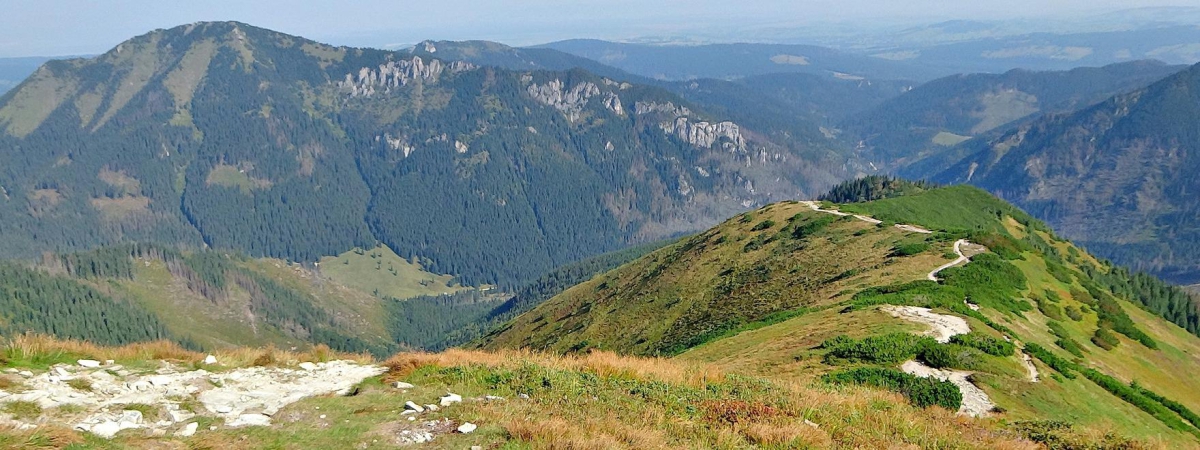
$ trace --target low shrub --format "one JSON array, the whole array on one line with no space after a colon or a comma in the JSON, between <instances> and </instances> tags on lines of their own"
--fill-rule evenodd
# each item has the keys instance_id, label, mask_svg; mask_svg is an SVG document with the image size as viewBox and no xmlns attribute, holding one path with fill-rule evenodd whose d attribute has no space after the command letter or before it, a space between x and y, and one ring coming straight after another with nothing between
<instances>
[{"instance_id":1,"label":"low shrub","mask_svg":"<svg viewBox=\"0 0 1200 450\"><path fill-rule=\"evenodd\" d=\"M759 231L768 229L774 227L776 223L775 221L768 219L757 224L751 228L751 231Z\"/></svg>"},{"instance_id":2,"label":"low shrub","mask_svg":"<svg viewBox=\"0 0 1200 450\"><path fill-rule=\"evenodd\" d=\"M1027 343L1025 349L1030 355L1038 359L1058 372L1068 379L1075 379L1076 375L1073 371L1076 367L1074 364L1058 356L1035 343Z\"/></svg>"},{"instance_id":3,"label":"low shrub","mask_svg":"<svg viewBox=\"0 0 1200 450\"><path fill-rule=\"evenodd\" d=\"M896 245L891 253L891 256L910 256L922 253L926 251L931 247L927 242L916 242L914 243L903 243Z\"/></svg>"},{"instance_id":4,"label":"low shrub","mask_svg":"<svg viewBox=\"0 0 1200 450\"><path fill-rule=\"evenodd\" d=\"M902 394L912 403L919 407L926 407L936 405L952 410L957 410L961 406L962 396L957 386L947 381L943 381L930 378L920 378L894 369L875 367L862 367L828 374L822 377L825 382L835 384L851 384L864 385L885 388Z\"/></svg>"},{"instance_id":5,"label":"low shrub","mask_svg":"<svg viewBox=\"0 0 1200 450\"><path fill-rule=\"evenodd\" d=\"M1094 344L1106 350L1111 350L1118 346L1120 342L1116 336L1110 329L1103 327L1099 327L1096 331L1091 340Z\"/></svg>"},{"instance_id":6,"label":"low shrub","mask_svg":"<svg viewBox=\"0 0 1200 450\"><path fill-rule=\"evenodd\" d=\"M906 333L894 333L885 335L873 336L861 340L857 340L841 335L826 341L820 346L828 351L825 356L826 362L835 362L839 360L844 360L856 362L868 362L882 364L892 364L916 357L925 348L936 345L936 341L929 337L924 337Z\"/></svg>"},{"instance_id":7,"label":"low shrub","mask_svg":"<svg viewBox=\"0 0 1200 450\"><path fill-rule=\"evenodd\" d=\"M1040 312L1044 315L1053 320L1059 321L1064 320L1064 316L1062 308L1059 305L1052 303L1045 299L1038 297L1033 297L1036 303Z\"/></svg>"},{"instance_id":8,"label":"low shrub","mask_svg":"<svg viewBox=\"0 0 1200 450\"><path fill-rule=\"evenodd\" d=\"M936 368L950 368L968 370L981 370L985 368L983 352L973 348L956 344L948 344L944 345L934 345L923 347L917 357L930 366Z\"/></svg>"},{"instance_id":9,"label":"low shrub","mask_svg":"<svg viewBox=\"0 0 1200 450\"><path fill-rule=\"evenodd\" d=\"M1015 346L1013 343L978 332L969 332L971 333L954 335L949 342L974 348L991 355L1002 357L1012 356L1015 352Z\"/></svg>"},{"instance_id":10,"label":"low shrub","mask_svg":"<svg viewBox=\"0 0 1200 450\"><path fill-rule=\"evenodd\" d=\"M1082 321L1083 317L1082 311L1078 308L1074 306L1067 306L1064 310L1065 315L1072 320L1077 322Z\"/></svg>"}]
</instances>

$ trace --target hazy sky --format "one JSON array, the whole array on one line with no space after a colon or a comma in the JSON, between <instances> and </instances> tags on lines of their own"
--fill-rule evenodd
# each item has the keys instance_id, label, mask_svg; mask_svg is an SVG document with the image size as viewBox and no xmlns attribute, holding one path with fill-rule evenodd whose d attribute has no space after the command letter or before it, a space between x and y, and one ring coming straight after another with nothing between
<instances>
[{"instance_id":1,"label":"hazy sky","mask_svg":"<svg viewBox=\"0 0 1200 450\"><path fill-rule=\"evenodd\" d=\"M91 1L75 0L0 0L0 56L98 54L133 36L149 31L198 21L235 20L335 44L380 46L412 43L425 39L489 39L519 46L575 37L625 39L646 36L724 31L720 35L737 37L737 30L765 27L803 26L829 21L876 26L882 21L903 22L1072 15L1146 6L1197 6L1198 0L725 0L652 1L648 0L568 1L534 0L519 1L403 0L325 1L135 0Z\"/></svg>"}]
</instances>

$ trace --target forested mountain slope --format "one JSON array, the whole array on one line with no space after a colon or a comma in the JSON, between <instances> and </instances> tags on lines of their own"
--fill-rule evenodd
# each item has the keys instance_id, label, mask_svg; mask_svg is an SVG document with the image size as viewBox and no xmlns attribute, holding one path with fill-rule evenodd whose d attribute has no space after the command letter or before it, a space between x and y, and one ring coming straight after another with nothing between
<instances>
[{"instance_id":1,"label":"forested mountain slope","mask_svg":"<svg viewBox=\"0 0 1200 450\"><path fill-rule=\"evenodd\" d=\"M933 178L945 182L968 182L1007 198L1089 249L1125 265L1152 272L1185 285L1200 280L1200 188L1195 175L1200 169L1200 78L1200 66L1194 66L1145 88L1118 96L1078 112L1047 117L1022 126L990 140L969 145L969 156Z\"/></svg>"},{"instance_id":2,"label":"forested mountain slope","mask_svg":"<svg viewBox=\"0 0 1200 450\"><path fill-rule=\"evenodd\" d=\"M416 258L432 272L455 275L464 284L498 283L511 288L561 264L620 247L702 228L738 211L773 200L809 195L837 179L827 167L841 167L843 160L811 162L801 152L821 153L820 148L783 145L725 118L712 116L666 90L603 78L584 71L512 71L414 54L329 46L236 22L196 24L143 34L96 58L49 62L0 101L0 230L6 255L32 257L45 250L66 251L113 243L146 241L241 250L250 255L310 261L383 242L405 258Z\"/></svg>"},{"instance_id":3,"label":"forested mountain slope","mask_svg":"<svg viewBox=\"0 0 1200 450\"><path fill-rule=\"evenodd\" d=\"M643 355L661 355L715 364L732 372L816 382L877 385L899 391L917 405L941 405L964 414L997 417L1008 423L1050 419L1096 427L1144 439L1162 439L1176 446L1195 446L1200 436L1196 382L1175 375L1197 369L1193 353L1200 350L1197 306L1179 289L1095 259L1020 210L974 187L932 188L893 183L900 195L873 194L882 200L845 204L781 202L734 217L725 223L572 288L505 325L479 343L484 348L527 348L565 352L604 350ZM925 386L919 377L940 371L951 380ZM847 185L838 194L847 202L865 190Z\"/></svg>"},{"instance_id":4,"label":"forested mountain slope","mask_svg":"<svg viewBox=\"0 0 1200 450\"><path fill-rule=\"evenodd\" d=\"M978 74L956 75L938 79L919 86L872 109L845 119L840 125L850 139L860 140L860 151L880 167L900 167L926 157L938 162L947 157L941 155L963 140L982 135L1033 115L1074 111L1102 101L1116 94L1142 88L1184 68L1153 61L1135 61L1094 68L1079 68L1067 71L1044 71L1013 70L1000 74Z\"/></svg>"}]
</instances>

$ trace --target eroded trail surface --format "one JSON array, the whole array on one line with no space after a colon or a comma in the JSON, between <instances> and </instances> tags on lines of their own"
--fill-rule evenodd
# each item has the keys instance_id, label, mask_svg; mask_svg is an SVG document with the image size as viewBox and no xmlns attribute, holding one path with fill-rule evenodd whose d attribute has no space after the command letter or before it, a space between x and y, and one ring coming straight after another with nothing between
<instances>
[{"instance_id":1,"label":"eroded trail surface","mask_svg":"<svg viewBox=\"0 0 1200 450\"><path fill-rule=\"evenodd\" d=\"M335 393L344 393L364 379L383 373L384 368L347 361L332 361L320 363L301 363L299 369L272 367L252 367L213 373L204 369L185 371L165 362L159 369L142 374L134 374L120 366L108 364L91 367L56 365L47 372L35 375L29 372L19 373L24 379L21 392L0 392L0 402L25 401L36 403L44 409L56 408L71 405L82 412L64 418L66 425L104 437L110 437L125 429L147 428L156 433L173 432L186 435L196 432L195 415L223 418L227 427L270 425L272 416L285 406L307 397ZM149 405L165 412L153 423L137 411L123 408L133 404ZM194 399L203 406L190 411L180 405ZM36 425L17 422L15 426L25 428Z\"/></svg>"},{"instance_id":2,"label":"eroded trail surface","mask_svg":"<svg viewBox=\"0 0 1200 450\"><path fill-rule=\"evenodd\" d=\"M969 381L970 372L963 371L935 369L917 361L910 360L901 365L901 370L912 375L924 378L932 377L944 381L948 381L957 386L962 394L962 403L959 409L959 414L968 415L974 417L984 416L996 406L984 391Z\"/></svg>"},{"instance_id":3,"label":"eroded trail surface","mask_svg":"<svg viewBox=\"0 0 1200 450\"><path fill-rule=\"evenodd\" d=\"M930 329L926 334L931 335L938 343L948 343L954 335L970 333L970 327L966 320L957 316L933 313L929 308L906 306L885 305L880 309L897 318L928 325Z\"/></svg>"},{"instance_id":4,"label":"eroded trail surface","mask_svg":"<svg viewBox=\"0 0 1200 450\"><path fill-rule=\"evenodd\" d=\"M962 246L968 243L965 239L958 239L953 245L953 252L958 255L958 258L951 262L938 267L933 270L928 274L927 279L931 281L938 281L937 275L945 269L969 262L969 258L962 252Z\"/></svg>"},{"instance_id":5,"label":"eroded trail surface","mask_svg":"<svg viewBox=\"0 0 1200 450\"><path fill-rule=\"evenodd\" d=\"M817 201L801 201L800 203L815 211L841 216L851 216L861 221L873 224L880 224L882 221L865 215L851 214L839 211L835 209L822 209ZM932 231L912 225L902 224L896 224L895 227L905 231L924 234L931 234Z\"/></svg>"}]
</instances>

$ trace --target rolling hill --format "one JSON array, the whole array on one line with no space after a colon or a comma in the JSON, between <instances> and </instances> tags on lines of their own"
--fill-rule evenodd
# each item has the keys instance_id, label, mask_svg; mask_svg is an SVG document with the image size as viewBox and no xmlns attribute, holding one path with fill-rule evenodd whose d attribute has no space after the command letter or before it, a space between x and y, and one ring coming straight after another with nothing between
<instances>
[{"instance_id":1,"label":"rolling hill","mask_svg":"<svg viewBox=\"0 0 1200 450\"><path fill-rule=\"evenodd\" d=\"M550 48L593 60L638 75L655 79L679 81L702 78L733 79L749 76L777 73L804 73L855 80L869 79L929 80L952 72L932 70L919 65L893 61L811 45L759 44L748 43L693 45L649 45L585 39L576 39L545 44L534 48Z\"/></svg>"},{"instance_id":2,"label":"rolling hill","mask_svg":"<svg viewBox=\"0 0 1200 450\"><path fill-rule=\"evenodd\" d=\"M1200 67L1194 66L1147 87L1115 97L1074 113L1049 116L1020 126L989 140L964 144L965 159L942 164L947 170L924 173L941 182L966 182L979 186L1015 203L1095 253L1141 270L1147 270L1184 285L1200 281L1198 238L1196 182L1193 175L1199 167L1200 140L1194 123L1200 119L1197 92L1200 87Z\"/></svg>"},{"instance_id":3,"label":"rolling hill","mask_svg":"<svg viewBox=\"0 0 1200 450\"><path fill-rule=\"evenodd\" d=\"M1174 375L1195 369L1197 305L1178 289L1092 257L1025 213L974 187L935 188L894 185L906 194L860 203L781 202L752 211L576 286L511 321L477 343L483 349L524 348L562 353L609 351L713 364L724 370L804 383L865 384L894 389L919 405L936 404L1009 423L1052 419L1176 445L1195 446L1200 432L1191 412L1200 406L1194 385ZM917 380L932 373L954 387L924 386Z\"/></svg>"},{"instance_id":4,"label":"rolling hill","mask_svg":"<svg viewBox=\"0 0 1200 450\"><path fill-rule=\"evenodd\" d=\"M433 273L453 275L462 284L516 287L559 265L618 248L704 228L735 212L774 200L809 195L837 180L836 169L845 163L823 145L781 143L659 88L610 79L581 70L509 70L430 55L456 53L447 42L396 52L331 46L235 22L193 24L144 34L96 58L50 61L0 101L0 231L6 236L0 252L29 259L45 251L67 252L132 241L236 250L247 254L308 262L383 243L407 260L414 260ZM468 43L459 45L457 54L473 53ZM808 154L833 155L818 161Z\"/></svg>"},{"instance_id":5,"label":"rolling hill","mask_svg":"<svg viewBox=\"0 0 1200 450\"><path fill-rule=\"evenodd\" d=\"M906 166L924 158L930 163L952 159L941 154L955 152L954 146L972 137L987 136L995 130L1006 130L1022 120L1047 114L1075 111L1100 102L1114 95L1139 89L1184 69L1154 61L1137 61L1094 68L1078 68L1067 71L1044 71L1013 70L1000 74L955 75L926 83L864 112L849 117L838 124L849 139L858 139L861 153L879 167L899 168L903 172Z\"/></svg>"}]
</instances>

